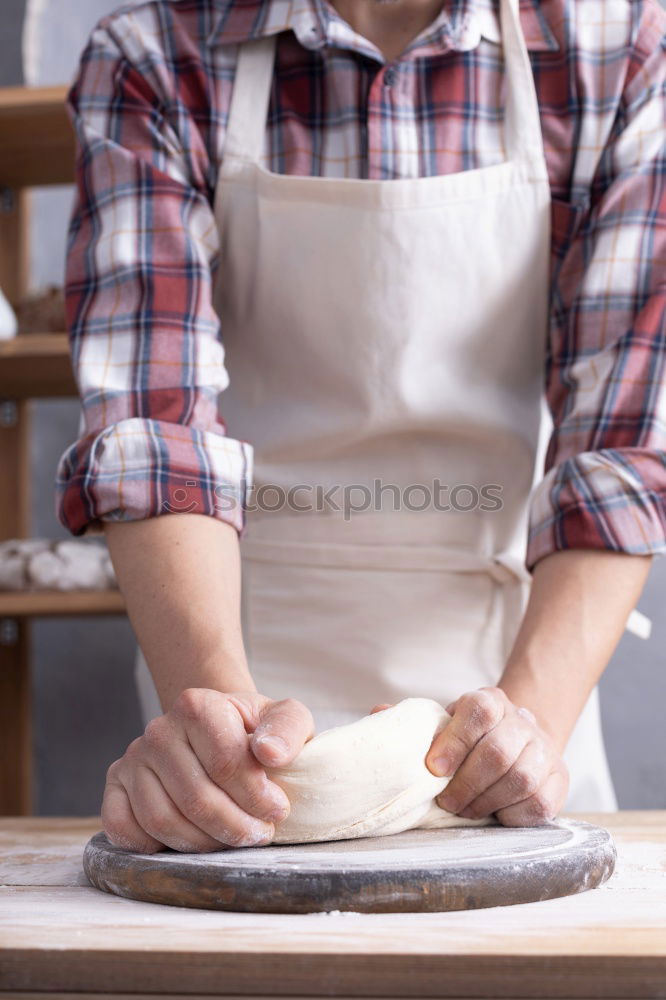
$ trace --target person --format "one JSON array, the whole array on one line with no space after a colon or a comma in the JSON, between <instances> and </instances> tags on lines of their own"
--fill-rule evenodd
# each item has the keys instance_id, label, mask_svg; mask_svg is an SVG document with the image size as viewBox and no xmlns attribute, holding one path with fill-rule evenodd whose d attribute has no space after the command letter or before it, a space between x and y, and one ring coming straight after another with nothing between
<instances>
[{"instance_id":1,"label":"person","mask_svg":"<svg viewBox=\"0 0 666 1000\"><path fill-rule=\"evenodd\" d=\"M101 816L112 841L134 849L200 851L268 843L290 807L269 769L290 762L315 732L415 695L438 699L453 716L425 758L432 773L453 776L438 802L463 817L493 816L504 825L538 825L566 809L605 810L617 807L602 740L597 685L640 595L652 558L665 551L664 306L664 142L666 14L656 0L619 0L610 19L590 0L148 0L119 8L95 24L66 98L77 139L76 189L67 246L66 301L73 364L82 401L81 433L60 459L56 481L58 517L73 535L104 533L140 648L138 671L147 726L108 771Z\"/></svg>"}]
</instances>

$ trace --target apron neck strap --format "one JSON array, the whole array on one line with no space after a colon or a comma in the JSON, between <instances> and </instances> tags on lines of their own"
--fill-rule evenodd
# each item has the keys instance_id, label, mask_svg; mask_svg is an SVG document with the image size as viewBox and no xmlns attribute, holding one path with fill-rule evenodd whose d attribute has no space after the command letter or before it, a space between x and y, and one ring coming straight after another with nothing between
<instances>
[{"instance_id":1,"label":"apron neck strap","mask_svg":"<svg viewBox=\"0 0 666 1000\"><path fill-rule=\"evenodd\" d=\"M257 163L263 150L266 122L273 79L273 71L277 33L242 43L239 50L226 130L223 141L222 165L227 158L249 160Z\"/></svg>"},{"instance_id":2,"label":"apron neck strap","mask_svg":"<svg viewBox=\"0 0 666 1000\"><path fill-rule=\"evenodd\" d=\"M223 142L222 164L226 158L247 160L258 162L264 147L266 123L272 86L277 33L242 43L239 50L228 120ZM505 144L508 158L513 160L536 154L543 156L543 145L538 102L531 64L519 18L519 0L500 0L500 16L502 43L506 70Z\"/></svg>"},{"instance_id":3,"label":"apron neck strap","mask_svg":"<svg viewBox=\"0 0 666 1000\"><path fill-rule=\"evenodd\" d=\"M506 100L504 125L507 154L509 159L515 159L536 154L543 157L544 151L538 100L531 63L520 21L519 10L519 0L500 0L500 15L501 35L506 74Z\"/></svg>"}]
</instances>

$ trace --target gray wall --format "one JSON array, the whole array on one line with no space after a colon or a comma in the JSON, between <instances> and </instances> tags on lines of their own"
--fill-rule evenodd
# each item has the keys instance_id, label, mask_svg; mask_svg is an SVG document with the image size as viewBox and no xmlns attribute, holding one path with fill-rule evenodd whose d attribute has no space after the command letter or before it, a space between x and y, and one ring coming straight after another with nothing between
<instances>
[{"instance_id":1,"label":"gray wall","mask_svg":"<svg viewBox=\"0 0 666 1000\"><path fill-rule=\"evenodd\" d=\"M46 815L98 813L106 768L140 732L141 720L131 674L135 645L131 628L125 617L39 619L33 626L35 793L35 812ZM32 464L33 484L33 535L68 538L53 512L53 483L57 458L67 445L77 437L78 405L69 401L46 401L33 404L34 419Z\"/></svg>"},{"instance_id":2,"label":"gray wall","mask_svg":"<svg viewBox=\"0 0 666 1000\"><path fill-rule=\"evenodd\" d=\"M105 769L140 731L140 718L132 680L134 644L128 622L114 619L39 621L34 628L35 719L37 774L36 810L43 814L82 814L95 812L99 807ZM626 632L601 684L602 710L608 751L621 807L666 807L666 728L663 724L663 709L666 702L666 675L663 651L666 647L666 616L662 613L666 592L666 559L656 559L640 608L654 620L653 636L645 642ZM53 514L53 478L58 455L77 436L78 404L68 401L49 401L35 405L33 533L61 537L65 536ZM35 193L35 231L40 233L33 259L33 285L62 280L66 217L71 198L71 188ZM17 0L4 0L4 18L0 23L0 65L6 73L17 48L15 39ZM90 0L66 0L67 11L79 10L81 32L91 19ZM51 82L52 66L44 65L44 82Z\"/></svg>"},{"instance_id":3,"label":"gray wall","mask_svg":"<svg viewBox=\"0 0 666 1000\"><path fill-rule=\"evenodd\" d=\"M0 86L11 86L22 82L22 62L20 45L24 0L3 0L2 13L0 17Z\"/></svg>"}]
</instances>

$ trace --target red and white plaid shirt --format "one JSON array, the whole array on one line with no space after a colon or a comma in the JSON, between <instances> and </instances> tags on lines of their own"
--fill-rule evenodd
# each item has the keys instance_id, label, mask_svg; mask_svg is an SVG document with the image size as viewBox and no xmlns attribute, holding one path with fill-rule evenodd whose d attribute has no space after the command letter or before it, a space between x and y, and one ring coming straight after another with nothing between
<instances>
[{"instance_id":1,"label":"red and white plaid shirt","mask_svg":"<svg viewBox=\"0 0 666 1000\"><path fill-rule=\"evenodd\" d=\"M220 259L213 200L239 45L250 38L279 33L263 164L273 172L312 176L383 179L423 177L489 166L503 160L502 131L505 78L499 24L499 0L447 0L440 14L389 67L376 46L354 32L326 0L147 0L118 8L93 28L66 99L77 138L76 190L68 236L65 289L72 358L82 403L80 436L62 456L57 473L57 515L73 535L100 528L99 520L138 520L176 509L187 482L188 509L230 520L241 531L252 478L252 443L229 437L218 413L218 397L234 374L224 369L224 332L212 305L212 285ZM543 478L532 497L527 564L568 546L653 554L666 549L666 12L656 0L521 0L520 15L535 78L552 193L551 313L545 384L554 425ZM220 509L219 486L241 498L236 510ZM368 95L375 76L384 73L384 86Z\"/></svg>"}]
</instances>

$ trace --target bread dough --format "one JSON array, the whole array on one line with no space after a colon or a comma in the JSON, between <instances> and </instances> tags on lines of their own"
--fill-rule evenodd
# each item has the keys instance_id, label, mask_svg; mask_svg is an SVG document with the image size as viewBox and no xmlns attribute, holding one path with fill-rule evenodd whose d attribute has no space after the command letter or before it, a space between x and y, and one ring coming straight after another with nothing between
<instances>
[{"instance_id":1,"label":"bread dough","mask_svg":"<svg viewBox=\"0 0 666 1000\"><path fill-rule=\"evenodd\" d=\"M117 589L118 585L106 545L84 539L51 540L47 538L32 538L28 539L11 539L0 543L0 590L37 590L52 589L64 591L86 589Z\"/></svg>"},{"instance_id":2,"label":"bread dough","mask_svg":"<svg viewBox=\"0 0 666 1000\"><path fill-rule=\"evenodd\" d=\"M268 776L284 790L291 804L290 815L277 826L273 843L303 843L388 835L416 828L440 829L445 827L489 825L490 819L468 820L439 808L433 801L451 779L432 775L424 762L435 734L451 719L439 702L424 698L408 698L389 708L349 724L326 730L307 743L291 765L267 769Z\"/></svg>"}]
</instances>

